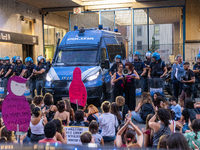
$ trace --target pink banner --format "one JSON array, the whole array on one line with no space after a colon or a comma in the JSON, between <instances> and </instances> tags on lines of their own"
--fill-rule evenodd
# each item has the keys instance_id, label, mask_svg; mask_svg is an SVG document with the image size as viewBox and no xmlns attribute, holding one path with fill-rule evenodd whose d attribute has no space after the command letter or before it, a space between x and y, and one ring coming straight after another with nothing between
<instances>
[{"instance_id":1,"label":"pink banner","mask_svg":"<svg viewBox=\"0 0 200 150\"><path fill-rule=\"evenodd\" d=\"M86 103L87 99L87 92L85 87L82 81L81 74L81 69L78 67L77 66L74 70L73 75L73 81L72 81L70 86L69 88L69 92L70 102L75 104L79 104L77 105L84 107Z\"/></svg>"}]
</instances>

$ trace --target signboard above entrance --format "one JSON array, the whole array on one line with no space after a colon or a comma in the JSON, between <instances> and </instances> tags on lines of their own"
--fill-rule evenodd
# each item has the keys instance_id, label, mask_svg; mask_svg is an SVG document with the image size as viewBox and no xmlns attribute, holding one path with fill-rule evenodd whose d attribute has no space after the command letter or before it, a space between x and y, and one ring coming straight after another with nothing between
<instances>
[{"instance_id":1,"label":"signboard above entrance","mask_svg":"<svg viewBox=\"0 0 200 150\"><path fill-rule=\"evenodd\" d=\"M38 45L38 36L29 35L17 33L2 31L0 29L0 42L7 42L19 44L23 44L34 45Z\"/></svg>"},{"instance_id":2,"label":"signboard above entrance","mask_svg":"<svg viewBox=\"0 0 200 150\"><path fill-rule=\"evenodd\" d=\"M73 9L74 14L80 14L81 12L81 7L78 7Z\"/></svg>"}]
</instances>

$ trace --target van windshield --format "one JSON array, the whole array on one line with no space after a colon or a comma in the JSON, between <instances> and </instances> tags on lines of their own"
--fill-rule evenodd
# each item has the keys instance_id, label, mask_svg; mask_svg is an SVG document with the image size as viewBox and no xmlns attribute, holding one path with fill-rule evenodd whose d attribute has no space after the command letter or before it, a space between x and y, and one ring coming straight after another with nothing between
<instances>
[{"instance_id":1,"label":"van windshield","mask_svg":"<svg viewBox=\"0 0 200 150\"><path fill-rule=\"evenodd\" d=\"M88 65L97 64L97 50L83 50L85 51L81 50L61 50L57 55L55 60L57 60L54 62L59 63L64 63L66 65Z\"/></svg>"}]
</instances>

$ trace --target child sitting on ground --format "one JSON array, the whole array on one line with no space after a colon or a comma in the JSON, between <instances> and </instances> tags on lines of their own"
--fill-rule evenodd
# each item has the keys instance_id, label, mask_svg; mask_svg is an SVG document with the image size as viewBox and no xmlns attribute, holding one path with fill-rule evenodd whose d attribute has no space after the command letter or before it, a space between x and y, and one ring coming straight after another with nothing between
<instances>
[{"instance_id":1,"label":"child sitting on ground","mask_svg":"<svg viewBox=\"0 0 200 150\"><path fill-rule=\"evenodd\" d=\"M178 121L179 119L180 121L181 115L181 107L178 103L178 99L174 96L173 96L169 98L169 100L171 104L171 109L174 113L173 117L172 115L172 120Z\"/></svg>"}]
</instances>

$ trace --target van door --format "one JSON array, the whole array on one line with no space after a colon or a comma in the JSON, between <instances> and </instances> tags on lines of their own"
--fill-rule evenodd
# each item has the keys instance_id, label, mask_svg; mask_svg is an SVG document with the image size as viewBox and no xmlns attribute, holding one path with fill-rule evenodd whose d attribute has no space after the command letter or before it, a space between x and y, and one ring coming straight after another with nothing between
<instances>
[{"instance_id":1,"label":"van door","mask_svg":"<svg viewBox=\"0 0 200 150\"><path fill-rule=\"evenodd\" d=\"M110 91L111 87L111 82L110 84L111 78L109 74L109 69L102 68L102 76L104 80L105 86L104 84L103 91L104 89L104 94ZM101 48L101 63L104 63L107 58L107 53L106 48Z\"/></svg>"}]
</instances>

